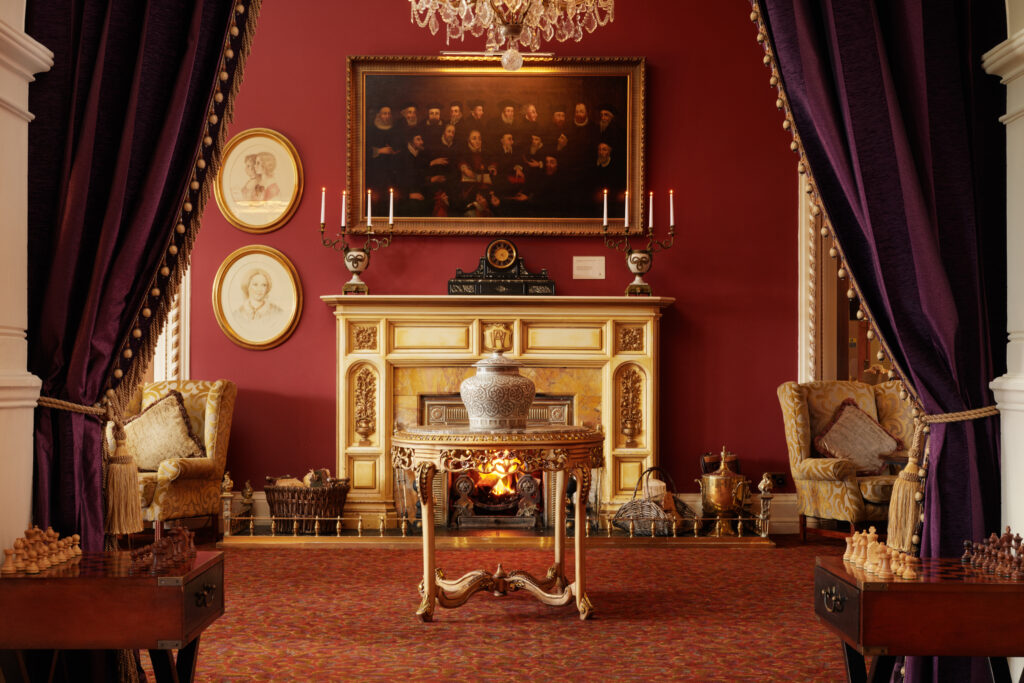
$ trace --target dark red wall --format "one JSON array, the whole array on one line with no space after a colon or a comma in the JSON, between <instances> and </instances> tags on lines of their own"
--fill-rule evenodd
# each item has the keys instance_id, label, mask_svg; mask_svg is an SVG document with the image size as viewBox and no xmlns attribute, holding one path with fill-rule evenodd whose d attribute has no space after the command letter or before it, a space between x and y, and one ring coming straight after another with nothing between
<instances>
[{"instance_id":1,"label":"dark red wall","mask_svg":"<svg viewBox=\"0 0 1024 683\"><path fill-rule=\"evenodd\" d=\"M740 455L743 472L756 481L764 470L788 472L783 429L775 389L780 382L796 377L797 309L797 161L788 146L746 0L619 0L615 21L576 43L551 45L557 55L644 56L648 63L648 186L657 192L676 189L677 239L669 253L657 255L648 279L657 295L675 297L662 322L661 460L683 491L697 492L698 454L726 447ZM227 224L211 198L192 258L192 377L231 379L239 384L228 464L236 483L249 479L260 490L265 475L298 474L335 463L335 332L333 315L318 297L339 292L347 274L339 256L319 245L319 188L326 185L336 197L345 184L346 55L436 54L445 48L443 38L411 24L405 0L367 3L294 0L265 2L229 133L260 126L278 130L295 144L304 168L306 193L290 223L267 235L247 234ZM300 323L290 340L270 351L250 351L234 345L218 328L211 306L212 281L221 261L236 248L259 243L279 249L293 261L300 275L305 303ZM374 294L444 294L456 267L474 268L489 238L400 237L375 257L365 278ZM562 295L621 295L629 279L622 258L595 238L514 238L532 271L546 266ZM607 280L571 280L573 255L606 256ZM450 49L483 49L483 39L471 39ZM327 211L332 225L339 208Z\"/></svg>"}]
</instances>

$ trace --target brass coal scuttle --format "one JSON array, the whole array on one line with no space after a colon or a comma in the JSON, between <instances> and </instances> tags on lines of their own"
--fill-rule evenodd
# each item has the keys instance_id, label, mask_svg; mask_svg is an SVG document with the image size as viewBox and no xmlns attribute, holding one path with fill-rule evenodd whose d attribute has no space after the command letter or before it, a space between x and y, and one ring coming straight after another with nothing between
<instances>
[{"instance_id":1,"label":"brass coal scuttle","mask_svg":"<svg viewBox=\"0 0 1024 683\"><path fill-rule=\"evenodd\" d=\"M740 515L749 492L749 483L743 476L733 472L729 467L726 456L730 455L723 446L721 456L721 463L717 471L705 474L700 478L695 480L701 487L702 517L715 516L715 524L713 535L717 537L736 535L729 520Z\"/></svg>"}]
</instances>

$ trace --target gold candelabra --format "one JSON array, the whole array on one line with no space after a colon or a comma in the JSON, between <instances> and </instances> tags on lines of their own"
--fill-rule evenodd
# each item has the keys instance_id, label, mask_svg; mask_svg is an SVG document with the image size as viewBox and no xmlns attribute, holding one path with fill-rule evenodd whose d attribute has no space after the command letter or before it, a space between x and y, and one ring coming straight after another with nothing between
<instances>
[{"instance_id":1,"label":"gold candelabra","mask_svg":"<svg viewBox=\"0 0 1024 683\"><path fill-rule=\"evenodd\" d=\"M322 188L320 235L322 245L333 250L344 254L343 261L351 276L350 280L344 284L342 290L342 294L368 294L368 286L361 278L361 274L368 269L371 253L390 246L393 235L393 214L394 190L389 188L389 213L387 229L383 236L378 236L373 229L371 204L372 198L371 190L367 190L367 215L366 232L360 233L366 237L361 247L355 247L349 244L349 238L357 234L346 229L347 194L342 192L342 210L340 231L335 239L328 239L325 235L325 188Z\"/></svg>"},{"instance_id":2,"label":"gold candelabra","mask_svg":"<svg viewBox=\"0 0 1024 683\"><path fill-rule=\"evenodd\" d=\"M654 192L649 192L648 211L647 246L642 249L633 249L628 221L629 204L627 191L625 196L626 216L624 223L624 231L621 237L616 238L608 234L608 224L607 211L608 191L604 189L604 213L602 233L605 246L625 253L627 267L635 277L625 290L627 296L643 295L652 296L652 287L641 277L650 270L653 264L653 255L658 252L668 250L673 245L675 229L674 222L674 190L669 191L670 219L667 239L659 240L654 238L653 207ZM642 238L645 230L641 227L637 235Z\"/></svg>"}]
</instances>

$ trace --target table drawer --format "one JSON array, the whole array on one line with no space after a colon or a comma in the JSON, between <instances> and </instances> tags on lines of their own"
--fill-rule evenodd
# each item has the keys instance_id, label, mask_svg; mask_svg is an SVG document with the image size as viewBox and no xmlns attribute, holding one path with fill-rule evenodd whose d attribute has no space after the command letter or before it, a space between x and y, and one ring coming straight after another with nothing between
<instances>
[{"instance_id":1,"label":"table drawer","mask_svg":"<svg viewBox=\"0 0 1024 683\"><path fill-rule=\"evenodd\" d=\"M223 563L221 562L210 567L204 572L187 583L184 588L184 628L187 640L191 640L193 633L199 632L224 612L224 588Z\"/></svg>"},{"instance_id":2,"label":"table drawer","mask_svg":"<svg viewBox=\"0 0 1024 683\"><path fill-rule=\"evenodd\" d=\"M840 580L820 566L815 568L814 594L814 609L817 616L823 621L845 636L852 643L859 642L861 618L861 607L859 591L855 586Z\"/></svg>"}]
</instances>

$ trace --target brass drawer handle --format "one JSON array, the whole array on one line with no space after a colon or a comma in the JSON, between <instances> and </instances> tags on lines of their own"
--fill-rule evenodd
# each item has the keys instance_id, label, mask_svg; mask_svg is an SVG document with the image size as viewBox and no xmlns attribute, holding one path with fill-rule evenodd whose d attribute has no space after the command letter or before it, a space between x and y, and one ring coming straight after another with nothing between
<instances>
[{"instance_id":1,"label":"brass drawer handle","mask_svg":"<svg viewBox=\"0 0 1024 683\"><path fill-rule=\"evenodd\" d=\"M206 607L213 604L213 598L216 592L217 588L216 584L204 584L202 590L195 593L195 603L197 607Z\"/></svg>"},{"instance_id":2,"label":"brass drawer handle","mask_svg":"<svg viewBox=\"0 0 1024 683\"><path fill-rule=\"evenodd\" d=\"M843 604L847 598L840 594L837 586L834 585L827 588L822 588L821 593L825 609L831 613L839 613L843 611Z\"/></svg>"}]
</instances>

